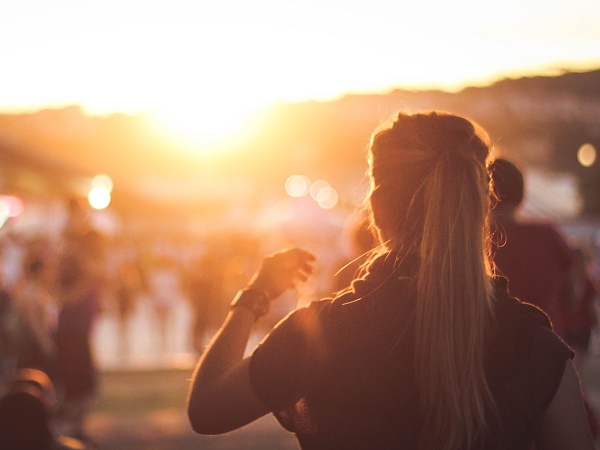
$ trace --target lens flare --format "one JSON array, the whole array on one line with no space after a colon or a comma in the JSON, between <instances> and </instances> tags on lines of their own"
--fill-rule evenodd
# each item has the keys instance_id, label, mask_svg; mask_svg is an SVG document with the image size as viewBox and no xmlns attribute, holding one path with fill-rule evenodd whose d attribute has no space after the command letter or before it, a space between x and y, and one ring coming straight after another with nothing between
<instances>
[{"instance_id":1,"label":"lens flare","mask_svg":"<svg viewBox=\"0 0 600 450\"><path fill-rule=\"evenodd\" d=\"M307 196L309 192L310 181L307 176L299 175L293 175L286 180L285 187L287 194L293 197L302 197Z\"/></svg>"},{"instance_id":2,"label":"lens flare","mask_svg":"<svg viewBox=\"0 0 600 450\"><path fill-rule=\"evenodd\" d=\"M105 190L110 193L111 191L112 193L113 186L113 182L111 178L107 175L103 174L98 174L93 178L92 183L92 188L101 188Z\"/></svg>"},{"instance_id":3,"label":"lens flare","mask_svg":"<svg viewBox=\"0 0 600 450\"><path fill-rule=\"evenodd\" d=\"M336 190L329 186L321 189L316 196L316 200L321 207L325 209L332 209L337 205L338 201L338 194Z\"/></svg>"},{"instance_id":4,"label":"lens flare","mask_svg":"<svg viewBox=\"0 0 600 450\"><path fill-rule=\"evenodd\" d=\"M321 190L325 188L328 188L330 185L327 181L323 180L317 180L312 183L312 184L310 188L310 193L312 198L316 201L318 201L318 196Z\"/></svg>"}]
</instances>

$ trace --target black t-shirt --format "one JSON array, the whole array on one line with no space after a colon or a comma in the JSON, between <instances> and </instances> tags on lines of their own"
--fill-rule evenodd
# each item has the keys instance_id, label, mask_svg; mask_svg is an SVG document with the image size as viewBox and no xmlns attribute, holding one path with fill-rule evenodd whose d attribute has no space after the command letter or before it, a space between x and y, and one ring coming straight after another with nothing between
<instances>
[{"instance_id":1,"label":"black t-shirt","mask_svg":"<svg viewBox=\"0 0 600 450\"><path fill-rule=\"evenodd\" d=\"M250 379L257 396L270 408L284 428L295 433L303 449L386 449L395 448L416 449L421 428L419 413L419 396L414 373L414 316L410 282L411 277L388 277L381 279L367 275L366 279L354 283L352 290L334 299L322 300L292 313L277 326L254 351L250 365ZM504 286L498 286L495 318L486 347L485 368L489 385L496 402L501 422L501 427L494 426L480 444L481 449L528 449L534 437L535 428L559 386L567 359L572 358L572 351L553 333L547 316L540 310L508 296Z\"/></svg>"}]
</instances>

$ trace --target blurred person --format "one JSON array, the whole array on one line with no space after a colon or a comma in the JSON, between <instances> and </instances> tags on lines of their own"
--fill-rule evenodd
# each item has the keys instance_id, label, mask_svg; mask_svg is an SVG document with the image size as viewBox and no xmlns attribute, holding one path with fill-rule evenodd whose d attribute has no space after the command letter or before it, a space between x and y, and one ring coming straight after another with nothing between
<instances>
[{"instance_id":1,"label":"blurred person","mask_svg":"<svg viewBox=\"0 0 600 450\"><path fill-rule=\"evenodd\" d=\"M0 450L83 450L93 448L80 441L72 438L60 435L57 431L55 422L56 402L56 396L53 385L50 379L43 371L24 367L17 372L0 399Z\"/></svg>"},{"instance_id":2,"label":"blurred person","mask_svg":"<svg viewBox=\"0 0 600 450\"><path fill-rule=\"evenodd\" d=\"M102 308L101 299L104 278L101 269L104 256L104 237L95 231L89 231L79 238L81 243L76 247L70 246L71 250L62 256L58 269L58 294L61 307L58 320L57 337L58 370L61 383L61 418L63 422L63 434L84 440L88 439L85 428L85 421L98 387L98 374L92 351L91 338L93 327Z\"/></svg>"},{"instance_id":3,"label":"blurred person","mask_svg":"<svg viewBox=\"0 0 600 450\"><path fill-rule=\"evenodd\" d=\"M87 206L87 202L83 199L75 197L71 197L66 200L67 204L67 217L62 231L64 242L67 246L74 245L88 232L92 230L89 217L89 211Z\"/></svg>"},{"instance_id":4,"label":"blurred person","mask_svg":"<svg viewBox=\"0 0 600 450\"><path fill-rule=\"evenodd\" d=\"M507 278L510 293L523 301L534 304L542 309L550 316L556 333L565 338L568 326L568 299L570 276L574 263L572 251L566 240L552 224L544 223L524 222L517 220L516 213L524 198L524 180L521 171L510 161L498 158L490 166L494 187L493 223L494 227L492 256L499 274Z\"/></svg>"},{"instance_id":5,"label":"blurred person","mask_svg":"<svg viewBox=\"0 0 600 450\"><path fill-rule=\"evenodd\" d=\"M223 277L221 261L216 250L211 249L191 263L190 269L184 273L183 285L186 296L190 303L193 316L190 336L193 349L198 353L202 353L204 350L206 334L213 314L220 304L223 298Z\"/></svg>"},{"instance_id":6,"label":"blurred person","mask_svg":"<svg viewBox=\"0 0 600 450\"><path fill-rule=\"evenodd\" d=\"M14 374L17 364L19 345L19 335L21 327L19 321L19 316L15 308L13 295L10 289L6 286L4 278L4 272L0 269L0 386ZM0 258L0 264L3 262Z\"/></svg>"},{"instance_id":7,"label":"blurred person","mask_svg":"<svg viewBox=\"0 0 600 450\"><path fill-rule=\"evenodd\" d=\"M130 354L129 337L129 329L132 315L135 311L142 284L139 271L134 261L127 259L119 264L114 281L114 288L113 296L116 303L116 308L118 325L119 343L119 352L120 356L123 360L127 360Z\"/></svg>"},{"instance_id":8,"label":"blurred person","mask_svg":"<svg viewBox=\"0 0 600 450\"><path fill-rule=\"evenodd\" d=\"M593 328L597 326L597 319L595 310L595 306L598 293L590 276L587 269L586 258L584 251L580 248L573 249L574 262L570 276L570 287L568 309L568 322L565 337L565 341L576 351L576 363L581 366L587 354L590 342L590 339Z\"/></svg>"},{"instance_id":9,"label":"blurred person","mask_svg":"<svg viewBox=\"0 0 600 450\"><path fill-rule=\"evenodd\" d=\"M586 295L581 289L581 283L585 283L584 274L578 271L574 253L565 239L554 226L548 223L520 222L517 218L517 212L525 196L523 174L517 166L506 159L498 158L489 166L493 184L493 220L494 232L492 256L498 272L507 279L510 293L522 301L536 305L549 315L555 330L577 352L575 360L580 368L584 348L579 345L584 337L580 328L576 333L575 328L585 325L590 331L595 321L593 308L588 308L590 299L584 300L580 295ZM584 403L592 436L597 437L599 429L596 415L587 402Z\"/></svg>"},{"instance_id":10,"label":"blurred person","mask_svg":"<svg viewBox=\"0 0 600 450\"><path fill-rule=\"evenodd\" d=\"M171 349L171 334L173 330L174 309L181 296L181 283L180 274L173 258L164 255L156 258L153 264L148 271L148 295L153 312L155 316L158 327L158 348L162 356L167 354Z\"/></svg>"},{"instance_id":11,"label":"blurred person","mask_svg":"<svg viewBox=\"0 0 600 450\"><path fill-rule=\"evenodd\" d=\"M2 235L1 234L0 247L0 252L2 256L2 264L0 268L2 271L3 281L6 288L11 289L16 285L22 273L23 259L26 252L26 246L23 241L23 238L12 231L10 231Z\"/></svg>"},{"instance_id":12,"label":"blurred person","mask_svg":"<svg viewBox=\"0 0 600 450\"><path fill-rule=\"evenodd\" d=\"M371 215L380 243L368 262L364 274L334 298L318 301L295 311L277 325L247 359L243 354L254 323L266 313L271 302L296 283L308 279L315 257L301 248L282 251L265 257L246 287L235 296L229 315L195 368L188 400L188 413L193 429L201 434L225 434L272 411L285 428L296 433L301 448L530 449L534 441L538 449L594 449L586 421L578 378L572 362L573 352L553 333L547 316L539 309L511 297L501 279L493 278L488 249L489 184L486 163L491 146L484 131L463 117L434 112L426 114L399 114L394 123L373 136L370 147Z\"/></svg>"},{"instance_id":13,"label":"blurred person","mask_svg":"<svg viewBox=\"0 0 600 450\"><path fill-rule=\"evenodd\" d=\"M22 277L17 284L15 291L15 307L20 319L19 348L17 366L40 369L55 379L56 373L56 334L58 318L58 305L50 293L52 281L49 277L47 263L37 250L33 249L31 253L25 257Z\"/></svg>"}]
</instances>

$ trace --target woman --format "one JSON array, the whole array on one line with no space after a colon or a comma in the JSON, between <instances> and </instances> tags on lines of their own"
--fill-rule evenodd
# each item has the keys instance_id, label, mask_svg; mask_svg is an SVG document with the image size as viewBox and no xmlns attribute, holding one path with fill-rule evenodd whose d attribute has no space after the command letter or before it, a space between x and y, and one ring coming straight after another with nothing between
<instances>
[{"instance_id":1,"label":"woman","mask_svg":"<svg viewBox=\"0 0 600 450\"><path fill-rule=\"evenodd\" d=\"M198 363L190 390L188 412L193 428L201 434L217 434L236 429L271 411L285 428L295 432L302 448L411 449L529 449L534 441L539 449L593 449L586 425L577 376L571 362L572 352L552 333L547 317L539 310L509 297L502 282L493 278L488 253L489 180L486 165L490 147L485 133L465 118L434 112L429 114L399 115L393 125L374 135L370 149L371 192L369 198L372 218L381 242L360 278L334 298L316 302L289 315L266 338L248 359L242 356L254 321L266 312L269 302L311 273L312 254L296 248L266 257L246 288L238 293L228 318Z\"/></svg>"}]
</instances>

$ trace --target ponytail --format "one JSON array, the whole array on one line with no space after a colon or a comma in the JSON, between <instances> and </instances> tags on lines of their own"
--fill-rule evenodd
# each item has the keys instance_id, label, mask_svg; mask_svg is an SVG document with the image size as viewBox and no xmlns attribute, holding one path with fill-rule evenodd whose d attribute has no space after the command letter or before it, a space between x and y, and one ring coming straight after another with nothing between
<instances>
[{"instance_id":1,"label":"ponytail","mask_svg":"<svg viewBox=\"0 0 600 450\"><path fill-rule=\"evenodd\" d=\"M447 114L410 115L400 114L392 127L374 136L371 147L371 171L373 186L371 201L375 223L386 238L391 251L415 253L420 264L416 280L415 350L415 373L420 395L422 426L420 445L421 450L469 448L487 427L486 414L495 410L494 402L484 374L484 344L492 313L491 271L489 262L487 216L489 208L488 180L485 162L489 151L485 135L465 119Z\"/></svg>"},{"instance_id":2,"label":"ponytail","mask_svg":"<svg viewBox=\"0 0 600 450\"><path fill-rule=\"evenodd\" d=\"M417 280L416 331L416 374L421 396L421 406L424 430L435 431L421 436L423 449L461 448L473 442L486 427L486 405L494 404L483 371L484 342L491 315L491 287L484 234L488 195L477 188L483 183L484 167L476 173L470 165L456 165L449 159L456 156L446 154L438 160L424 187L425 212L420 250L420 268Z\"/></svg>"}]
</instances>

